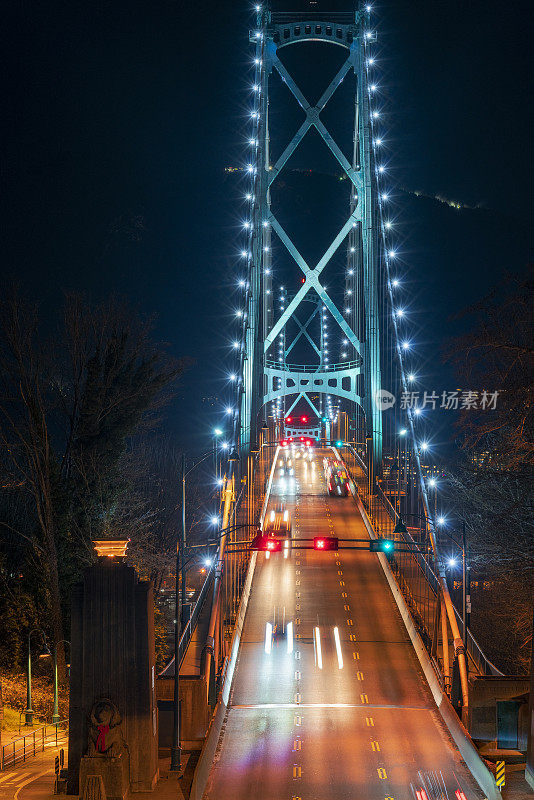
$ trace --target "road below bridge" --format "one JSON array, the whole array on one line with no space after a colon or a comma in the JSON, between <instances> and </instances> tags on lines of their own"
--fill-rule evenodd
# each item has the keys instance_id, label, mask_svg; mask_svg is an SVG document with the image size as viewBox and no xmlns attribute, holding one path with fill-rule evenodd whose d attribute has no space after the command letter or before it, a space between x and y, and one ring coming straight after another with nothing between
<instances>
[{"instance_id":1,"label":"road below bridge","mask_svg":"<svg viewBox=\"0 0 534 800\"><path fill-rule=\"evenodd\" d=\"M229 711L205 795L212 800L381 800L415 800L423 788L429 800L456 800L464 792L467 800L484 797L467 770L444 727L376 555L366 551L317 552L295 547L289 556L259 554L231 692ZM294 539L330 534L343 538L368 538L353 498L328 498L321 460L332 452L317 450L310 461L294 454L282 477L277 464L269 504L283 503L292 515ZM266 639L266 625L286 620L286 635ZM288 644L287 623L293 622L293 645Z\"/></svg>"}]
</instances>

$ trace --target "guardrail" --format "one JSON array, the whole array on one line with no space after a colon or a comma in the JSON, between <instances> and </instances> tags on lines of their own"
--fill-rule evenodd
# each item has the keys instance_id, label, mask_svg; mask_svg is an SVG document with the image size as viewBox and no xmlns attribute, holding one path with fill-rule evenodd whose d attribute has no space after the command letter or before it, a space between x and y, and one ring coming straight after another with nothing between
<instances>
[{"instance_id":1,"label":"guardrail","mask_svg":"<svg viewBox=\"0 0 534 800\"><path fill-rule=\"evenodd\" d=\"M283 364L271 359L266 359L265 366L267 368L288 372L319 374L325 374L334 371L340 371L352 369L362 366L360 361L350 361L337 363L326 366L316 365L316 366L293 364Z\"/></svg>"},{"instance_id":2,"label":"guardrail","mask_svg":"<svg viewBox=\"0 0 534 800\"><path fill-rule=\"evenodd\" d=\"M215 574L215 564L212 564L202 586L198 596L195 602L193 610L181 634L179 645L179 660L181 665L197 623L212 582Z\"/></svg>"},{"instance_id":3,"label":"guardrail","mask_svg":"<svg viewBox=\"0 0 534 800\"><path fill-rule=\"evenodd\" d=\"M215 564L212 564L202 586L194 605L193 610L188 620L181 633L179 643L179 664L181 665L186 653L205 601L215 574ZM158 677L165 677L166 672L174 665L174 656L165 666L158 675Z\"/></svg>"},{"instance_id":4,"label":"guardrail","mask_svg":"<svg viewBox=\"0 0 534 800\"><path fill-rule=\"evenodd\" d=\"M14 739L2 746L0 752L0 770L3 771L36 756L39 753L44 751L47 746L57 746L68 738L68 718L55 723L47 724L29 733Z\"/></svg>"}]
</instances>

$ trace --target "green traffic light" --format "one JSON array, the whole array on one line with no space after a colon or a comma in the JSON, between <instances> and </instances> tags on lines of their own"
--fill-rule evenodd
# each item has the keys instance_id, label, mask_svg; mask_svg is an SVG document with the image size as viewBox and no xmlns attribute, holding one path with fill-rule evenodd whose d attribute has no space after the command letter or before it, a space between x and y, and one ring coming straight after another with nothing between
<instances>
[{"instance_id":1,"label":"green traffic light","mask_svg":"<svg viewBox=\"0 0 534 800\"><path fill-rule=\"evenodd\" d=\"M373 552L378 552L389 553L394 551L395 547L394 541L390 540L380 539L370 540L369 545L369 549Z\"/></svg>"},{"instance_id":2,"label":"green traffic light","mask_svg":"<svg viewBox=\"0 0 534 800\"><path fill-rule=\"evenodd\" d=\"M337 441L336 443L336 447L341 447L343 444L343 442L341 441Z\"/></svg>"}]
</instances>

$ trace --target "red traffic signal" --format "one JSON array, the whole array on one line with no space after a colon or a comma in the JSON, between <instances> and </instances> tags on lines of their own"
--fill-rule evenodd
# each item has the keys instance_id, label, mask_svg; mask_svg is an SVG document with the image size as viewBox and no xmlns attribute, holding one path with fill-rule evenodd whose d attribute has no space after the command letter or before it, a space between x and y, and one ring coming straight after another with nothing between
<instances>
[{"instance_id":1,"label":"red traffic signal","mask_svg":"<svg viewBox=\"0 0 534 800\"><path fill-rule=\"evenodd\" d=\"M267 552L279 552L282 548L282 544L280 540L271 537L267 537L264 548L263 549Z\"/></svg>"},{"instance_id":2,"label":"red traffic signal","mask_svg":"<svg viewBox=\"0 0 534 800\"><path fill-rule=\"evenodd\" d=\"M267 552L280 552L282 548L282 544L280 540L269 536L259 531L251 543L250 548L252 550Z\"/></svg>"},{"instance_id":3,"label":"red traffic signal","mask_svg":"<svg viewBox=\"0 0 534 800\"><path fill-rule=\"evenodd\" d=\"M339 541L337 537L323 536L315 537L313 541L314 550L323 551L332 551L338 549L338 541Z\"/></svg>"}]
</instances>

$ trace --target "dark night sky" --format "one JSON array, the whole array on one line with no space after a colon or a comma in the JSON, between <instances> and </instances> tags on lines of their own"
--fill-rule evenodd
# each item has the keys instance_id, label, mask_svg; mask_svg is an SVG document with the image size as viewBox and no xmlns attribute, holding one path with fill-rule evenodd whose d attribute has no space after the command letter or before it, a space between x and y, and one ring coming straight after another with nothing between
<instances>
[{"instance_id":1,"label":"dark night sky","mask_svg":"<svg viewBox=\"0 0 534 800\"><path fill-rule=\"evenodd\" d=\"M76 2L9 1L3 4L3 103L4 263L6 276L15 276L47 307L58 307L62 288L86 289L94 298L112 291L126 296L145 311L158 313L158 335L171 343L173 353L195 358L172 413L183 436L206 432L216 419L213 409L201 398L218 395L223 405L233 315L243 190L240 177L225 175L224 166L244 164L251 77L248 32L254 21L247 3L120 0ZM423 359L435 362L447 334L454 331L448 317L483 294L505 269L521 271L531 259L534 173L532 151L533 79L531 2L414 0L407 2L389 0L374 5L379 17L381 84L387 104L388 154L392 177L399 186L457 200L483 209L456 211L434 201L403 193L400 237L409 306L419 333ZM339 8L341 4L321 2L315 8Z\"/></svg>"}]
</instances>

